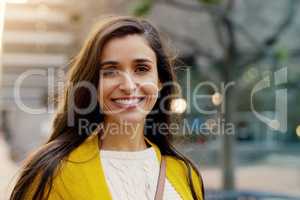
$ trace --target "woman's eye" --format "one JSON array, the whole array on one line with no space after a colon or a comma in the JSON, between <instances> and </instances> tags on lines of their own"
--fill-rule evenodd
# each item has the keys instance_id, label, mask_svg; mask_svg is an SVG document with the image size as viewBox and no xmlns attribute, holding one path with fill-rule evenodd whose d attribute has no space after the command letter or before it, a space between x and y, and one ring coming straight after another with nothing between
<instances>
[{"instance_id":1,"label":"woman's eye","mask_svg":"<svg viewBox=\"0 0 300 200\"><path fill-rule=\"evenodd\" d=\"M138 72L142 72L142 73L150 71L149 67L145 65L139 65L136 70Z\"/></svg>"},{"instance_id":2,"label":"woman's eye","mask_svg":"<svg viewBox=\"0 0 300 200\"><path fill-rule=\"evenodd\" d=\"M102 76L107 77L111 77L117 75L118 71L115 69L105 69L101 70L101 72Z\"/></svg>"}]
</instances>

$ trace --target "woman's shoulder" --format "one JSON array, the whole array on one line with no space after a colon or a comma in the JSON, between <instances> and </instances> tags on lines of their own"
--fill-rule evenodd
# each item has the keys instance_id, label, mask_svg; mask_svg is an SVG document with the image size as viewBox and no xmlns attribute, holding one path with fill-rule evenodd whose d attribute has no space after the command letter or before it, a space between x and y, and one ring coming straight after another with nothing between
<instances>
[{"instance_id":1,"label":"woman's shoulder","mask_svg":"<svg viewBox=\"0 0 300 200\"><path fill-rule=\"evenodd\" d=\"M66 158L67 159L65 160L70 161L66 163L81 162L85 162L94 158L95 158L96 154L99 153L98 148L98 138L96 134L91 134L93 135L88 136L79 146L72 151L70 153Z\"/></svg>"},{"instance_id":2,"label":"woman's shoulder","mask_svg":"<svg viewBox=\"0 0 300 200\"><path fill-rule=\"evenodd\" d=\"M180 159L174 156L166 155L165 158L166 156L166 161L169 166L170 164L172 169L177 171L179 172L183 172L188 169L187 168L187 167L183 160Z\"/></svg>"},{"instance_id":3,"label":"woman's shoulder","mask_svg":"<svg viewBox=\"0 0 300 200\"><path fill-rule=\"evenodd\" d=\"M194 173L197 173L196 170L199 171L198 166L193 162L191 160L187 161L187 164L183 159L179 158L178 158L174 156L167 155L166 157L165 155L167 163L173 167L171 168L179 172L187 172L188 168L188 164L187 166L188 163L190 167ZM197 168L195 169L193 168L191 164L191 163Z\"/></svg>"},{"instance_id":4,"label":"woman's shoulder","mask_svg":"<svg viewBox=\"0 0 300 200\"><path fill-rule=\"evenodd\" d=\"M86 199L92 199L92 195L100 196L100 192L105 193L102 189L96 191L95 189L96 187L100 188L103 186L101 181L103 178L99 172L98 166L99 164L99 155L97 149L98 143L94 136L89 136L85 141L72 151L70 153L67 157L63 159L53 179L52 187L52 191L57 193L64 197L63 199L85 199L86 197L90 197ZM91 192L94 191L95 193Z\"/></svg>"},{"instance_id":5,"label":"woman's shoulder","mask_svg":"<svg viewBox=\"0 0 300 200\"><path fill-rule=\"evenodd\" d=\"M188 168L189 167L191 171L191 176L194 187L197 195L202 198L204 192L203 181L200 172L199 168L194 162L189 160L188 165L181 159L178 158L173 156L166 156L166 161L168 166L169 165L168 169L172 171L172 173L176 174L177 177L182 178L183 178L183 181L187 183L187 181L186 177L189 175Z\"/></svg>"}]
</instances>

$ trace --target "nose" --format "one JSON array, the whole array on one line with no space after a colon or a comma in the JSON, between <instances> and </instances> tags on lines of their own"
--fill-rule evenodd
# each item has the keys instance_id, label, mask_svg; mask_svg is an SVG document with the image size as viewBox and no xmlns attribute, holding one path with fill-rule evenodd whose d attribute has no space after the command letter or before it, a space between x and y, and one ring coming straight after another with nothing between
<instances>
[{"instance_id":1,"label":"nose","mask_svg":"<svg viewBox=\"0 0 300 200\"><path fill-rule=\"evenodd\" d=\"M136 91L137 86L136 82L132 76L128 73L123 73L122 76L122 82L121 80L119 88L125 93L127 94L131 94Z\"/></svg>"}]
</instances>

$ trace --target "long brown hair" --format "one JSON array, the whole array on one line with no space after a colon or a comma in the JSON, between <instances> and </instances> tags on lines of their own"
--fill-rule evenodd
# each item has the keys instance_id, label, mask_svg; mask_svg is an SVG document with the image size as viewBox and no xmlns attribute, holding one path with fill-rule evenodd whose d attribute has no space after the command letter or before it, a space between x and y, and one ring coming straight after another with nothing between
<instances>
[{"instance_id":1,"label":"long brown hair","mask_svg":"<svg viewBox=\"0 0 300 200\"><path fill-rule=\"evenodd\" d=\"M171 57L168 50L162 40L162 36L155 27L148 20L125 16L108 16L96 25L79 53L74 59L68 72L63 96L59 99L57 111L53 122L51 135L47 142L32 156L27 159L20 175L10 197L10 200L23 200L31 184L38 177L40 177L37 187L32 197L32 200L40 200L48 197L56 170L61 166L63 161L68 155L72 151L85 141L85 139L95 130L91 129L88 131L79 130L79 121L84 118L90 123L95 123L99 124L104 121L98 103L91 112L83 114L75 112L73 124L68 124L68 113L72 104L69 102L75 102L76 107L84 108L90 103L91 99L87 91L83 88L78 88L72 96L72 85L83 81L87 81L97 88L99 79L99 60L101 50L107 41L113 38L119 37L123 37L130 34L137 34L145 38L149 45L156 54L159 79L163 85L168 82L170 83L176 81L174 69L174 57ZM155 130L152 129L145 130L145 136L159 147L162 154L172 156L184 162L188 169L187 174L189 184L193 198L198 199L192 180L191 170L194 169L197 174L201 179L200 173L192 162L182 154L177 151L171 143L172 137L171 132L161 134L159 129ZM166 110L170 112L170 106L171 98L166 98L161 106L162 98L169 96L176 96L177 92L173 84L167 87L163 87L159 93L158 99L153 109L159 112L147 114L146 127L158 127L150 125L154 123L159 124L161 123L170 124L172 119L170 114L163 112L162 107Z\"/></svg>"}]
</instances>

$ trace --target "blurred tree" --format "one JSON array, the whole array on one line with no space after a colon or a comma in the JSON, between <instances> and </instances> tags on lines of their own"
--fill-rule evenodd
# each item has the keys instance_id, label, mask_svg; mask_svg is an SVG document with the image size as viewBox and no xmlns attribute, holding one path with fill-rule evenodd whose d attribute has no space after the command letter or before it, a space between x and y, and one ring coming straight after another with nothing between
<instances>
[{"instance_id":1,"label":"blurred tree","mask_svg":"<svg viewBox=\"0 0 300 200\"><path fill-rule=\"evenodd\" d=\"M235 13L236 0L196 0L192 3L191 1L169 0L158 0L154 1L148 0L138 2L140 3L135 6L133 13L138 16L143 16L148 15L155 4L163 4L190 12L204 12L210 16L212 23L213 30L211 31L216 35L215 39L223 54L215 54L206 46L201 46L197 40L187 37L177 35L173 32L167 32L173 39L182 41L186 43L192 48L195 55L206 58L209 62L211 66L215 68L215 72L221 77L221 81L225 83L229 83L237 77L242 77L254 64L259 62L270 56L270 52L274 58L278 59L299 55L300 50L295 50L291 51L284 49L279 49L275 50L276 46L282 36L292 24L295 17L297 0L286 0L287 8L282 10L283 16L274 30L267 36L263 38L259 38L260 34L253 35L244 24L240 23L233 17ZM222 155L223 185L223 189L228 190L234 189L234 158L233 154L234 142L234 135L223 134L223 142L221 151ZM236 110L239 98L237 98L238 90L236 87L231 87L226 93L225 109L222 113L222 117L225 119L226 123L230 122L234 122L232 115ZM246 47L239 44L238 40L238 36L243 36L251 45L251 47Z\"/></svg>"}]
</instances>

